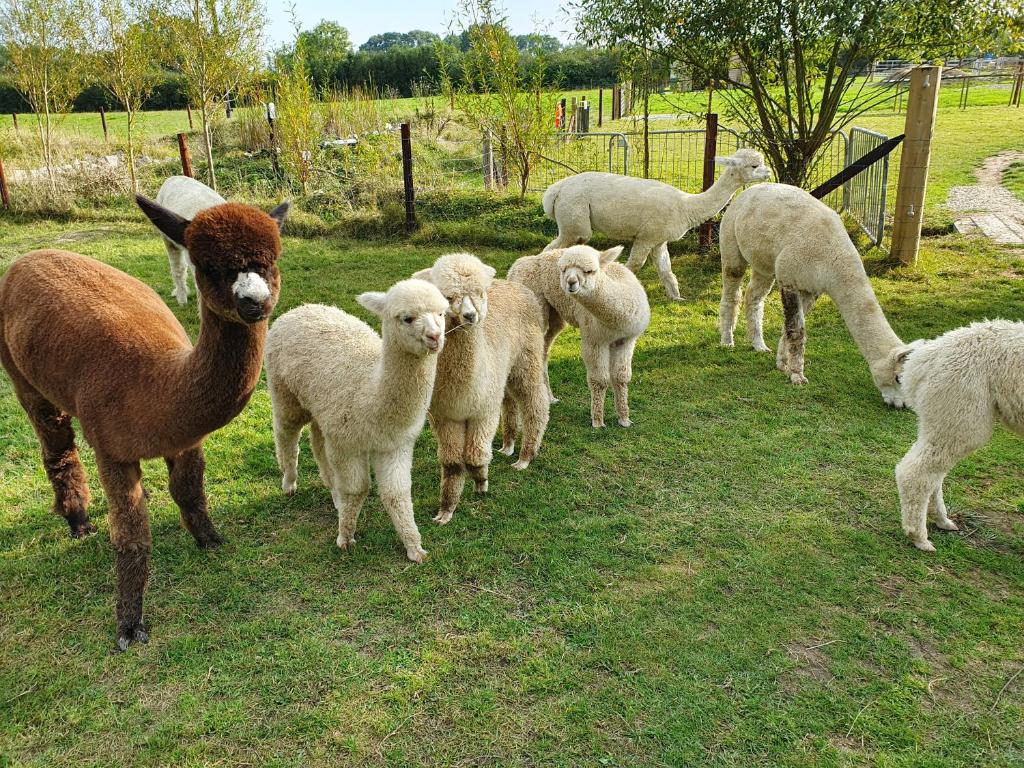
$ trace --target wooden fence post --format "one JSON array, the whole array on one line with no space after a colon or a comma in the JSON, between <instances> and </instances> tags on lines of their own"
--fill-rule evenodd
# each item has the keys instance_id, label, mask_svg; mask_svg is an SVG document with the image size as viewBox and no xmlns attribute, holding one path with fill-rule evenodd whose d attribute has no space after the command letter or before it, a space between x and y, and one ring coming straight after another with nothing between
<instances>
[{"instance_id":1,"label":"wooden fence post","mask_svg":"<svg viewBox=\"0 0 1024 768\"><path fill-rule=\"evenodd\" d=\"M703 166L703 179L702 190L708 190L715 182L715 158L717 147L718 114L709 112L706 117L706 124ZM710 250L713 244L713 221L709 220L701 224L700 235L700 246L702 250Z\"/></svg>"},{"instance_id":2,"label":"wooden fence post","mask_svg":"<svg viewBox=\"0 0 1024 768\"><path fill-rule=\"evenodd\" d=\"M894 216L891 251L904 264L916 263L920 241L931 144L941 82L941 66L922 66L914 69L911 73L907 112L905 122L905 136L901 160Z\"/></svg>"},{"instance_id":3,"label":"wooden fence post","mask_svg":"<svg viewBox=\"0 0 1024 768\"><path fill-rule=\"evenodd\" d=\"M0 158L0 202L5 210L10 210L10 198L2 158Z\"/></svg>"},{"instance_id":4,"label":"wooden fence post","mask_svg":"<svg viewBox=\"0 0 1024 768\"><path fill-rule=\"evenodd\" d=\"M191 107L189 103L186 103L187 119L188 117L189 129L190 131L194 130L193 117Z\"/></svg>"},{"instance_id":5,"label":"wooden fence post","mask_svg":"<svg viewBox=\"0 0 1024 768\"><path fill-rule=\"evenodd\" d=\"M491 140L491 134L488 132L484 134L482 147L483 151L482 164L483 162L483 180L485 190L492 190L494 179L494 169L493 154Z\"/></svg>"},{"instance_id":6,"label":"wooden fence post","mask_svg":"<svg viewBox=\"0 0 1024 768\"><path fill-rule=\"evenodd\" d=\"M193 170L191 164L189 148L186 133L178 133L177 136L182 167L183 175L194 178Z\"/></svg>"},{"instance_id":7,"label":"wooden fence post","mask_svg":"<svg viewBox=\"0 0 1024 768\"><path fill-rule=\"evenodd\" d=\"M598 112L597 119L597 126L599 129L602 125L603 113L603 88L599 88Z\"/></svg>"},{"instance_id":8,"label":"wooden fence post","mask_svg":"<svg viewBox=\"0 0 1024 768\"><path fill-rule=\"evenodd\" d=\"M18 116L16 112L13 112L12 114L13 126L16 134L19 132Z\"/></svg>"},{"instance_id":9,"label":"wooden fence post","mask_svg":"<svg viewBox=\"0 0 1024 768\"><path fill-rule=\"evenodd\" d=\"M108 130L105 113L105 109L101 106L99 110L103 133L105 143L109 140Z\"/></svg>"},{"instance_id":10,"label":"wooden fence post","mask_svg":"<svg viewBox=\"0 0 1024 768\"><path fill-rule=\"evenodd\" d=\"M405 194L405 228L408 233L416 229L416 219L413 180L411 136L410 122L403 122L401 126L401 142L404 188Z\"/></svg>"},{"instance_id":11,"label":"wooden fence post","mask_svg":"<svg viewBox=\"0 0 1024 768\"><path fill-rule=\"evenodd\" d=\"M1018 68L1015 74L1011 89L1010 106L1020 107L1022 91L1024 88L1024 60L1018 64Z\"/></svg>"}]
</instances>

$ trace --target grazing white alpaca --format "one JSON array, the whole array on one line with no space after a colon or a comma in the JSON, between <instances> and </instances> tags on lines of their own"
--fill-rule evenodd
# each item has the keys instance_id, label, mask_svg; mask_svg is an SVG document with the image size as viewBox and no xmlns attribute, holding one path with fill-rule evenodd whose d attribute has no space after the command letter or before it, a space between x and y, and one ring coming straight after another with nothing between
<instances>
[{"instance_id":1,"label":"grazing white alpaca","mask_svg":"<svg viewBox=\"0 0 1024 768\"><path fill-rule=\"evenodd\" d=\"M558 222L559 234L544 250L550 250L587 242L595 230L615 239L633 241L627 266L634 273L639 272L653 250L661 281L669 298L680 300L678 282L672 271L667 243L682 239L690 230L718 214L742 185L770 178L771 172L764 164L762 155L755 150L743 149L731 156L716 158L716 162L725 168L711 188L698 194L689 194L663 182L598 172L584 172L556 182L547 189L542 200L546 216Z\"/></svg>"},{"instance_id":2,"label":"grazing white alpaca","mask_svg":"<svg viewBox=\"0 0 1024 768\"><path fill-rule=\"evenodd\" d=\"M596 428L604 427L604 399L610 383L613 388L618 423L625 428L632 425L629 415L628 386L632 377L632 360L636 342L650 323L650 306L643 286L632 272L616 261L623 250L622 245L600 253L584 244L521 258L509 270L508 279L523 283L534 292L546 308L548 325L545 341L544 368L547 379L547 365L551 345L568 323L580 329L582 353L591 394L592 425ZM558 402L547 383L551 402Z\"/></svg>"},{"instance_id":3,"label":"grazing white alpaca","mask_svg":"<svg viewBox=\"0 0 1024 768\"><path fill-rule=\"evenodd\" d=\"M414 275L435 285L449 303L445 346L439 357L437 375L429 414L430 422L437 441L441 474L440 509L433 522L445 525L452 517L462 493L465 472L471 473L477 493L488 491L488 468L492 455L491 445L504 410L505 421L503 453L512 455L517 428L522 427L522 442L518 460L511 466L519 471L527 468L539 449L549 416L549 401L544 375L544 348L545 318L539 301L525 285L493 278L495 270L470 254L451 254L440 257L433 266Z\"/></svg>"},{"instance_id":4,"label":"grazing white alpaca","mask_svg":"<svg viewBox=\"0 0 1024 768\"><path fill-rule=\"evenodd\" d=\"M162 184L155 199L158 204L190 221L201 211L226 202L224 198L203 183L186 176L172 176ZM188 250L182 245L176 243L162 235L168 257L173 285L173 294L180 305L187 304L189 295L188 282L189 272L195 281L195 269L190 260Z\"/></svg>"},{"instance_id":5,"label":"grazing white alpaca","mask_svg":"<svg viewBox=\"0 0 1024 768\"><path fill-rule=\"evenodd\" d=\"M745 301L748 335L756 351L770 352L762 337L764 300L776 279L780 283L785 321L777 352L777 368L788 375L792 384L804 384L805 318L821 294L828 294L836 304L858 348L868 364L875 383L887 404L903 408L903 398L895 378L897 357L908 348L893 331L879 305L859 254L837 213L805 191L789 185L767 183L746 190L725 210L720 229L721 264L723 283L720 313L721 345L732 348L743 279L749 264L752 274Z\"/></svg>"},{"instance_id":6,"label":"grazing white alpaca","mask_svg":"<svg viewBox=\"0 0 1024 768\"><path fill-rule=\"evenodd\" d=\"M927 535L927 517L930 509L940 529L954 531L959 527L947 516L942 487L946 475L961 459L988 442L998 420L1017 435L1024 436L1024 323L997 320L978 323L951 331L931 341L916 342L904 356L903 367L899 377L907 403L918 415L918 439L896 467L896 476L900 497L903 529L918 549L930 552L935 550Z\"/></svg>"},{"instance_id":7,"label":"grazing white alpaca","mask_svg":"<svg viewBox=\"0 0 1024 768\"><path fill-rule=\"evenodd\" d=\"M284 314L272 325L267 337L265 364L272 405L276 455L283 473L282 488L289 495L296 489L299 437L303 426L310 423L310 443L324 483L330 489L339 519L337 545L344 551L354 546L357 518L370 486L371 466L380 488L380 496L410 560L422 563L426 555L414 517L411 493L411 469L414 443L423 426L433 388L438 356L444 341L444 313L448 303L434 286L421 280L406 280L393 285L386 293L372 292L359 295L358 303L381 318L382 333L379 337L366 323L338 309L320 305L303 305Z\"/></svg>"}]
</instances>

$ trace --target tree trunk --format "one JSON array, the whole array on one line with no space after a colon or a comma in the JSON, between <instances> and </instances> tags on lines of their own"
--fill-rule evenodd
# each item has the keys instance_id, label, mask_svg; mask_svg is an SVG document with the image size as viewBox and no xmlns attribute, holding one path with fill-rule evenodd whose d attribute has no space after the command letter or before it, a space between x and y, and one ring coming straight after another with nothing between
<instances>
[{"instance_id":1,"label":"tree trunk","mask_svg":"<svg viewBox=\"0 0 1024 768\"><path fill-rule=\"evenodd\" d=\"M643 172L644 178L649 178L650 168L650 150L649 127L649 119L650 113L649 108L650 82L645 84L643 92L644 130L643 131L644 155L644 167ZM649 71L646 77L650 77Z\"/></svg>"},{"instance_id":2,"label":"tree trunk","mask_svg":"<svg viewBox=\"0 0 1024 768\"><path fill-rule=\"evenodd\" d=\"M200 109L203 128L204 143L204 147L207 164L207 177L209 186L216 191L217 187L212 149L212 130L209 119L209 99L204 97L202 100Z\"/></svg>"},{"instance_id":3,"label":"tree trunk","mask_svg":"<svg viewBox=\"0 0 1024 768\"><path fill-rule=\"evenodd\" d=\"M126 154L132 192L134 194L138 192L138 185L135 164L135 157L133 135L133 131L135 116L135 112L128 106L126 101L127 137Z\"/></svg>"}]
</instances>

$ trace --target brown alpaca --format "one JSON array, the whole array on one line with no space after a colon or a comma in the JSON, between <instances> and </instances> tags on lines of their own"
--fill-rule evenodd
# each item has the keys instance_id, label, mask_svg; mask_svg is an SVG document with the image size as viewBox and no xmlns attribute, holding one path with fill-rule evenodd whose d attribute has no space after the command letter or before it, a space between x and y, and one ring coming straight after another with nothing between
<instances>
[{"instance_id":1,"label":"brown alpaca","mask_svg":"<svg viewBox=\"0 0 1024 768\"><path fill-rule=\"evenodd\" d=\"M95 451L98 470L108 499L110 536L116 552L118 647L124 651L133 640L148 641L143 622L143 595L149 571L151 535L139 460L164 457L168 467L170 492L181 511L182 521L202 549L223 543L209 518L203 484L203 439L238 415L250 398L260 374L267 319L277 301L279 286L280 227L289 209L286 202L269 214L247 206L226 203L201 212L190 222L139 195L137 203L164 235L189 250L201 296L201 330L195 347L160 297L144 283L96 260L60 250L35 251L17 259L0 281L0 359L41 442L45 469L54 488L56 512L66 519L73 538L96 532L88 516L89 491L74 440L71 418L78 417L85 437Z\"/></svg>"}]
</instances>

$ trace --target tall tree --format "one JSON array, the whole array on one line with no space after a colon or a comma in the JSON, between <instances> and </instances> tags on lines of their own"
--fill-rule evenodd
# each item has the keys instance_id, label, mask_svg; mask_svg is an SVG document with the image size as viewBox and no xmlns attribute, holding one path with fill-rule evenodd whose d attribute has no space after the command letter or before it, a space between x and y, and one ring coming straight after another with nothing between
<instances>
[{"instance_id":1,"label":"tall tree","mask_svg":"<svg viewBox=\"0 0 1024 768\"><path fill-rule=\"evenodd\" d=\"M697 83L714 77L733 54L743 64L744 76L728 81L729 89L721 92L730 114L751 130L751 140L765 152L781 181L801 185L811 170L814 157L835 132L888 96L883 89L857 76L872 60L895 57L917 60L963 52L1001 27L1021 28L1021 0L569 0L578 15L582 38L592 43L619 44L655 52L687 65Z\"/></svg>"},{"instance_id":2,"label":"tall tree","mask_svg":"<svg viewBox=\"0 0 1024 768\"><path fill-rule=\"evenodd\" d=\"M75 95L79 92L86 76L88 60L82 53L89 35L88 27L92 17L92 9L85 0L0 0L0 40L6 49L11 71L11 81L24 95L36 116L37 133L51 188L56 191L52 137L54 115L67 111Z\"/></svg>"},{"instance_id":3,"label":"tall tree","mask_svg":"<svg viewBox=\"0 0 1024 768\"><path fill-rule=\"evenodd\" d=\"M547 53L556 53L562 49L562 44L557 38L546 34L531 33L529 34L517 35L514 39L519 50L524 51L541 51Z\"/></svg>"},{"instance_id":4,"label":"tall tree","mask_svg":"<svg viewBox=\"0 0 1024 768\"><path fill-rule=\"evenodd\" d=\"M157 49L151 26L145 23L147 9L141 0L101 0L99 7L96 43L97 80L105 88L125 107L127 134L126 151L132 191L138 190L135 163L135 126L143 102L160 80L155 53Z\"/></svg>"},{"instance_id":5,"label":"tall tree","mask_svg":"<svg viewBox=\"0 0 1024 768\"><path fill-rule=\"evenodd\" d=\"M213 123L217 105L254 75L261 60L262 36L266 23L265 10L260 0L174 0L169 10L173 15L168 17L174 29L175 57L184 77L190 102L199 108L207 166L207 179L210 186L216 189L216 176L213 155Z\"/></svg>"}]
</instances>

